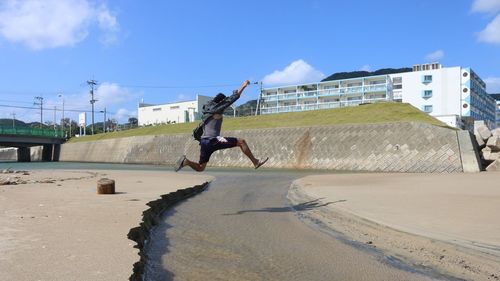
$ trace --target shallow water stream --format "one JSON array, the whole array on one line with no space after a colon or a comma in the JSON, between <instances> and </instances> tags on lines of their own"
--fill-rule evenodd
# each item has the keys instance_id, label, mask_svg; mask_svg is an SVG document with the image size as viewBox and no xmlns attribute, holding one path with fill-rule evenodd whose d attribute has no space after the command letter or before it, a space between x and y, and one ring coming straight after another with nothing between
<instances>
[{"instance_id":1,"label":"shallow water stream","mask_svg":"<svg viewBox=\"0 0 500 281\"><path fill-rule=\"evenodd\" d=\"M180 204L165 215L164 223L157 227L146 250L151 258L149 265L146 269L146 280L433 280L427 276L392 266L384 257L350 246L327 234L307 225L299 219L286 198L288 188L294 179L305 176L303 172L241 171L239 172L212 172L216 179L206 191ZM317 207L328 202L315 201L295 207L304 210Z\"/></svg>"}]
</instances>

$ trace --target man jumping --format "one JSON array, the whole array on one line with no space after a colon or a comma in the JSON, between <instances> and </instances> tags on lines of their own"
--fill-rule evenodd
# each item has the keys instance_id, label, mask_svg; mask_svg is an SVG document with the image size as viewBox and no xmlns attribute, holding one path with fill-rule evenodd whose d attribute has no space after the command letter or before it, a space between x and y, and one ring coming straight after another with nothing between
<instances>
[{"instance_id":1,"label":"man jumping","mask_svg":"<svg viewBox=\"0 0 500 281\"><path fill-rule=\"evenodd\" d=\"M179 158L174 168L176 172L183 168L185 166L189 166L194 170L200 172L204 171L212 153L218 150L230 148L238 146L242 151L252 162L256 170L265 163L268 161L268 157L262 160L255 158L252 153L245 140L241 138L227 137L223 137L220 135L223 119L223 111L227 108L237 100L238 100L244 89L250 84L250 80L245 80L239 89L234 91L232 95L228 97L221 93L218 94L203 107L204 130L200 142L200 158L198 163L191 161L184 155Z\"/></svg>"}]
</instances>

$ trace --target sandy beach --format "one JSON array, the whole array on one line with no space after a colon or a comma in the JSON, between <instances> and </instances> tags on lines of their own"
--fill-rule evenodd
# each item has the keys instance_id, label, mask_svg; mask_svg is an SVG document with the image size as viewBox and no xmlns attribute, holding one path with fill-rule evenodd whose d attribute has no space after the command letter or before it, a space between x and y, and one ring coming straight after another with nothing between
<instances>
[{"instance_id":1,"label":"sandy beach","mask_svg":"<svg viewBox=\"0 0 500 281\"><path fill-rule=\"evenodd\" d=\"M295 181L289 193L289 198L296 203L317 199L327 206L313 210L307 211L307 215L318 219L330 228L353 240L371 247L380 249L397 258L418 266L431 267L466 280L498 280L500 275L500 173L479 173L475 174L350 174L309 176Z\"/></svg>"},{"instance_id":2,"label":"sandy beach","mask_svg":"<svg viewBox=\"0 0 500 281\"><path fill-rule=\"evenodd\" d=\"M378 249L395 258L416 267L430 267L446 274L467 280L500 280L500 189L498 185L500 173L480 173L475 174L338 174L311 176L296 180L290 189L288 197L295 204L318 199L321 207L298 211L323 223L340 235L367 247ZM212 176L206 174L147 171L60 171L36 171L12 174L0 174L1 181L14 181L19 184L0 185L0 280L127 280L132 273L132 265L139 260L138 249L134 248L135 243L127 238L128 231L139 224L147 203L165 194L213 180ZM116 195L96 195L96 181L104 177L116 180Z\"/></svg>"},{"instance_id":3,"label":"sandy beach","mask_svg":"<svg viewBox=\"0 0 500 281\"><path fill-rule=\"evenodd\" d=\"M15 185L0 185L0 280L128 280L132 272L132 265L139 260L138 249L134 248L135 243L126 237L130 229L139 225L142 218L142 212L148 208L145 204L175 190L186 188L212 180L212 177L202 174L144 171L30 171L26 174L0 174L0 178L4 180L8 179L20 183ZM96 195L96 180L105 177L116 180L116 195Z\"/></svg>"}]
</instances>

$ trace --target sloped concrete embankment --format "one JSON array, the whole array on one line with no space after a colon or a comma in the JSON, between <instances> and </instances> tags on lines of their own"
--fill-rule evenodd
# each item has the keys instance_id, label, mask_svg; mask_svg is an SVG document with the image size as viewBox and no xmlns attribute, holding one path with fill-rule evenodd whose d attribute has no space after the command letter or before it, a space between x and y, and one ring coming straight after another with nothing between
<instances>
[{"instance_id":1,"label":"sloped concrete embankment","mask_svg":"<svg viewBox=\"0 0 500 281\"><path fill-rule=\"evenodd\" d=\"M224 136L234 136L246 139L256 157L270 156L267 168L324 169L358 171L410 172L464 172L463 161L470 164L466 171L479 171L476 155L468 134L464 138L463 132L416 122L399 122L395 123L326 126L293 128L260 129L223 132ZM173 165L178 157L184 153L191 159L199 159L199 144L188 134L145 136L65 144L61 148L60 161L80 161L93 162L158 164ZM251 163L237 148L215 152L208 165L230 167L251 167ZM468 143L459 143L459 135Z\"/></svg>"}]
</instances>

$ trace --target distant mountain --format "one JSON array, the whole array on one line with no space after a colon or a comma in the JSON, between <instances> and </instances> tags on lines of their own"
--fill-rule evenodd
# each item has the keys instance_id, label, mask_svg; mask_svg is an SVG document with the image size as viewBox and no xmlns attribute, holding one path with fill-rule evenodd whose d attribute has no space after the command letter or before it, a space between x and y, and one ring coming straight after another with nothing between
<instances>
[{"instance_id":1,"label":"distant mountain","mask_svg":"<svg viewBox=\"0 0 500 281\"><path fill-rule=\"evenodd\" d=\"M322 80L321 82L328 81L355 78L369 76L384 75L397 73L410 72L412 71L412 68L383 68L385 69L380 69L372 72L368 71L361 71L343 72L335 73Z\"/></svg>"},{"instance_id":2,"label":"distant mountain","mask_svg":"<svg viewBox=\"0 0 500 281\"><path fill-rule=\"evenodd\" d=\"M40 122L34 122L26 123L20 120L15 119L14 122L14 126L17 128L24 128L28 127L33 128L39 128L40 126ZM13 124L13 120L8 118L0 118L0 126L5 127L12 128ZM45 124L43 124L42 127L45 128L52 127Z\"/></svg>"},{"instance_id":3,"label":"distant mountain","mask_svg":"<svg viewBox=\"0 0 500 281\"><path fill-rule=\"evenodd\" d=\"M257 100L249 100L247 102L236 107L236 115L239 116L250 116L255 114L256 104L257 106ZM232 107L228 107L224 112L224 115L229 116L233 116L234 112Z\"/></svg>"},{"instance_id":4,"label":"distant mountain","mask_svg":"<svg viewBox=\"0 0 500 281\"><path fill-rule=\"evenodd\" d=\"M12 127L13 125L13 120L11 119L6 118L2 118L1 120L0 118L0 126L5 127ZM18 120L14 120L14 123L15 127L29 127L29 125L22 121Z\"/></svg>"},{"instance_id":5,"label":"distant mountain","mask_svg":"<svg viewBox=\"0 0 500 281\"><path fill-rule=\"evenodd\" d=\"M245 103L238 106L236 111L237 111L238 116L248 116L255 115L255 111L257 106L257 100L250 100Z\"/></svg>"}]
</instances>

